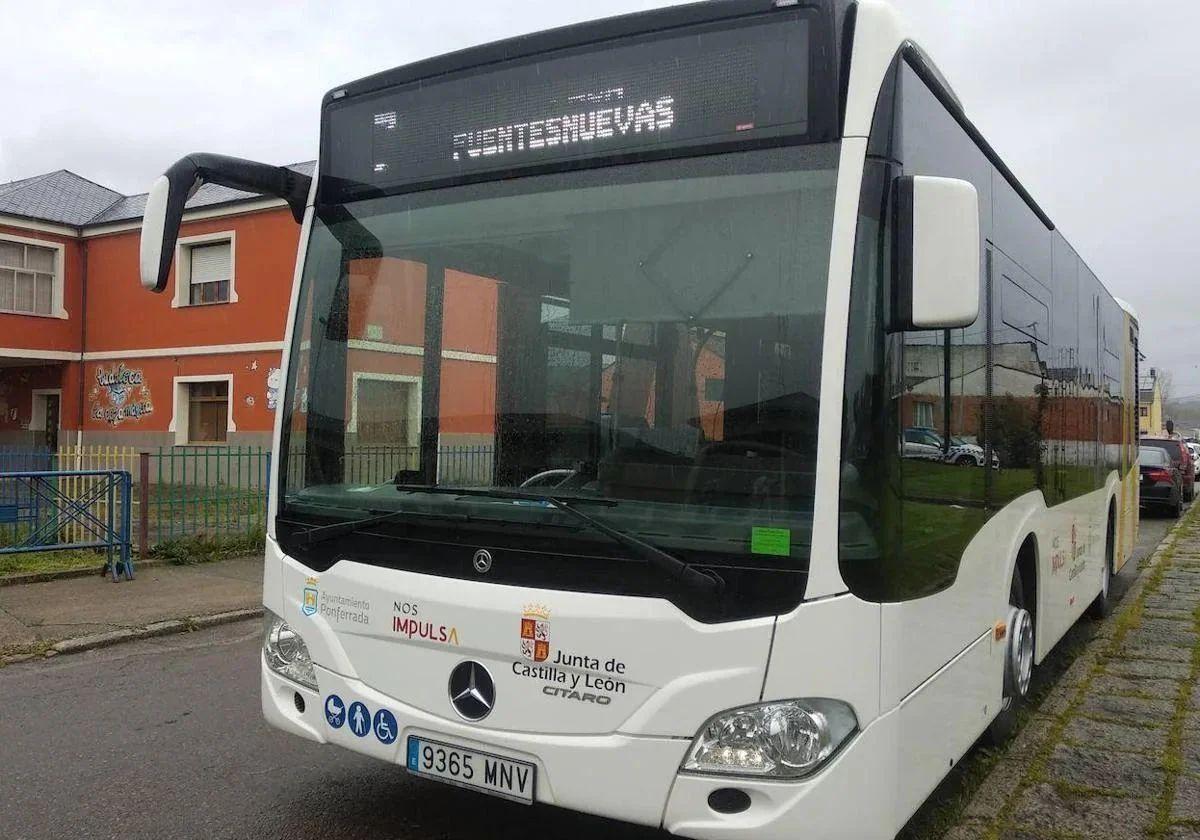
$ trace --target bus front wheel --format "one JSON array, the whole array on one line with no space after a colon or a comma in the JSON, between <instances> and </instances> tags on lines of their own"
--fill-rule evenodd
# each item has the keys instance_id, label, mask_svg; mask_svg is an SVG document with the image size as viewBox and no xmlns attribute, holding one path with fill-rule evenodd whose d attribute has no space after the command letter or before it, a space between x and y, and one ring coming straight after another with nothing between
<instances>
[{"instance_id":1,"label":"bus front wheel","mask_svg":"<svg viewBox=\"0 0 1200 840\"><path fill-rule=\"evenodd\" d=\"M1020 568L1014 570L1010 591L1004 663L1003 695L1000 711L989 726L985 737L992 745L999 745L1007 741L1015 732L1020 708L1028 693L1032 675L1034 651L1034 627L1032 615L1027 609Z\"/></svg>"}]
</instances>

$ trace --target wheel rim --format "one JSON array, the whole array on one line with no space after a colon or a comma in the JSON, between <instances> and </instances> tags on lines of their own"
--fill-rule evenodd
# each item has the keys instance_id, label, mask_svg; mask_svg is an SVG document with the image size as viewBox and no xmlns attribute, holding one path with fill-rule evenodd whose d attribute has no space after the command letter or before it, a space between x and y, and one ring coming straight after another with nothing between
<instances>
[{"instance_id":1,"label":"wheel rim","mask_svg":"<svg viewBox=\"0 0 1200 840\"><path fill-rule=\"evenodd\" d=\"M1010 609L1009 622L1009 644L1007 650L1007 666L1005 675L1006 691L1006 699L1025 697L1028 691L1032 675L1034 648L1034 638L1032 620L1028 611L1014 606Z\"/></svg>"}]
</instances>

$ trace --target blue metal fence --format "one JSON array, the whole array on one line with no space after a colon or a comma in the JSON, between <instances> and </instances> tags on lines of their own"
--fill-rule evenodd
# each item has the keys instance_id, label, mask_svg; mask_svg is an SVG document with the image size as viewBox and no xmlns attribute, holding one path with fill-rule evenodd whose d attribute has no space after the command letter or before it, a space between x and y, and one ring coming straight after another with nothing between
<instances>
[{"instance_id":1,"label":"blue metal fence","mask_svg":"<svg viewBox=\"0 0 1200 840\"><path fill-rule=\"evenodd\" d=\"M103 549L106 553L108 570L115 582L121 576L133 579L131 548L131 476L127 470L92 470L52 471L0 471L0 524L6 525L9 533L0 548L0 555L78 549Z\"/></svg>"}]
</instances>

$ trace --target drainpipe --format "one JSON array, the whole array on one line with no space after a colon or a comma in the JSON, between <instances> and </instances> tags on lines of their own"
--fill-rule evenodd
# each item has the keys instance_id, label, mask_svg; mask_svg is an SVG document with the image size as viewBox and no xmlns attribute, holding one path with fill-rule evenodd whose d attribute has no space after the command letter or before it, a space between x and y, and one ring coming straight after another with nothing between
<instances>
[{"instance_id":1,"label":"drainpipe","mask_svg":"<svg viewBox=\"0 0 1200 840\"><path fill-rule=\"evenodd\" d=\"M78 417L76 437L76 445L77 461L81 463L82 441L82 435L85 413L84 405L85 391L84 368L84 355L86 348L87 325L88 263L88 241L81 236L81 273L80 277L81 289L81 315L80 348L78 382L78 405L77 409ZM82 468L76 463L76 469Z\"/></svg>"}]
</instances>

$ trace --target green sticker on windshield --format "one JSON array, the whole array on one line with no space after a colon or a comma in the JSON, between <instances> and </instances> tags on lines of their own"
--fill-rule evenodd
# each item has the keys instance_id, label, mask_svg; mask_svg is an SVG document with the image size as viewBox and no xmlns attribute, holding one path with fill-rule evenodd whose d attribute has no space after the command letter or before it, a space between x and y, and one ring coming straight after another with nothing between
<instances>
[{"instance_id":1,"label":"green sticker on windshield","mask_svg":"<svg viewBox=\"0 0 1200 840\"><path fill-rule=\"evenodd\" d=\"M790 556L791 548L790 529L759 527L752 527L751 552L757 554L780 556Z\"/></svg>"}]
</instances>

